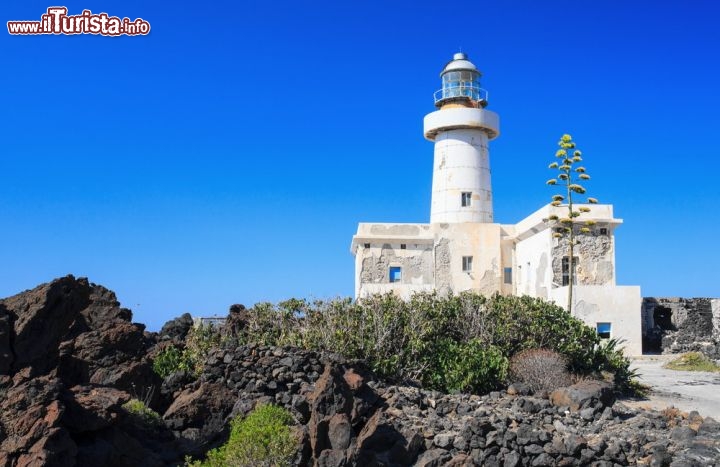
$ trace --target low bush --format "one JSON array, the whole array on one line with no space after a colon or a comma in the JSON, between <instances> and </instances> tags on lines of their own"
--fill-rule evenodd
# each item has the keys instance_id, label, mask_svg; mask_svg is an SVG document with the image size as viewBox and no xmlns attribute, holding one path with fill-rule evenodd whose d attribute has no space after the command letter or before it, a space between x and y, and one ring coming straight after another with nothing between
<instances>
[{"instance_id":1,"label":"low bush","mask_svg":"<svg viewBox=\"0 0 720 467\"><path fill-rule=\"evenodd\" d=\"M159 414L150 408L141 400L133 398L121 406L124 410L136 418L147 424L152 425L158 424L161 422L161 418Z\"/></svg>"},{"instance_id":2,"label":"low bush","mask_svg":"<svg viewBox=\"0 0 720 467\"><path fill-rule=\"evenodd\" d=\"M161 378L165 378L171 374L180 371L184 371L196 376L202 372L204 361L210 351L221 344L221 336L219 330L210 325L206 325L193 328L189 331L185 341L185 347L181 348L172 344L162 349L155 357L153 361L153 369Z\"/></svg>"},{"instance_id":3,"label":"low bush","mask_svg":"<svg viewBox=\"0 0 720 467\"><path fill-rule=\"evenodd\" d=\"M393 294L374 295L355 301L348 299L311 302L293 299L278 304L260 303L247 311L247 321L236 337L238 342L274 346L290 345L315 350L325 350L366 361L377 374L396 381L415 381L428 388L449 392L455 391L486 392L502 385L506 379L510 358L524 350L544 348L559 353L566 359L569 372L580 375L592 374L602 370L612 372L619 387L632 389L631 382L633 374L617 343L603 344L594 329L568 314L566 310L539 298L495 295L488 297L476 293L465 292L443 297L436 293L418 293L406 301Z\"/></svg>"},{"instance_id":4,"label":"low bush","mask_svg":"<svg viewBox=\"0 0 720 467\"><path fill-rule=\"evenodd\" d=\"M567 370L567 358L557 352L546 349L528 349L520 352L511 358L510 365L510 376L511 380L527 384L534 392L549 391L572 384L572 379L570 374Z\"/></svg>"},{"instance_id":5,"label":"low bush","mask_svg":"<svg viewBox=\"0 0 720 467\"><path fill-rule=\"evenodd\" d=\"M461 392L484 393L497 389L503 382L507 374L508 360L499 349L491 345L486 347L477 339L466 342L459 342L444 338L436 347L436 353L427 359L429 367L423 380L424 386L428 387L441 388L450 392Z\"/></svg>"},{"instance_id":6,"label":"low bush","mask_svg":"<svg viewBox=\"0 0 720 467\"><path fill-rule=\"evenodd\" d=\"M266 466L271 467L290 466L299 446L299 441L291 426L293 422L292 416L286 409L269 404L259 406L245 418L237 417L231 423L231 429L230 436L226 444L216 449L209 451L205 460L197 461L187 460L186 465L193 467L245 467Z\"/></svg>"},{"instance_id":7,"label":"low bush","mask_svg":"<svg viewBox=\"0 0 720 467\"><path fill-rule=\"evenodd\" d=\"M185 350L171 344L160 351L155 357L153 361L153 369L161 378L165 378L171 374L179 371L194 372L195 365L190 356Z\"/></svg>"}]
</instances>

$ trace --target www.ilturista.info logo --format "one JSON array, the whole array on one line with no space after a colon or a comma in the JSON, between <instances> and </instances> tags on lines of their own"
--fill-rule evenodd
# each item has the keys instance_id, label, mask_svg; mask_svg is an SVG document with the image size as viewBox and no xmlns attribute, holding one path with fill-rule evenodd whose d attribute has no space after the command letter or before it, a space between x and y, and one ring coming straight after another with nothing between
<instances>
[{"instance_id":1,"label":"www.ilturista.info logo","mask_svg":"<svg viewBox=\"0 0 720 467\"><path fill-rule=\"evenodd\" d=\"M89 10L84 10L80 15L68 16L66 7L49 7L46 14L43 14L40 21L7 21L8 32L12 35L19 35L64 34L68 35L81 34L89 34L109 36L133 35L147 35L151 31L150 23L139 18L132 21L127 18L110 17L107 13L94 14Z\"/></svg>"}]
</instances>

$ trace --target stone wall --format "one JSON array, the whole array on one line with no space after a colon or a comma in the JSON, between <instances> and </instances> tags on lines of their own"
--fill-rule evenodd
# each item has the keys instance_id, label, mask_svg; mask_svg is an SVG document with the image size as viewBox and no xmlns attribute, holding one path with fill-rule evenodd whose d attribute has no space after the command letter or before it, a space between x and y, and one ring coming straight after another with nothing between
<instances>
[{"instance_id":1,"label":"stone wall","mask_svg":"<svg viewBox=\"0 0 720 467\"><path fill-rule=\"evenodd\" d=\"M706 298L664 298L648 297L643 299L642 312L643 352L659 352L668 354L695 351L701 352L713 359L720 359L720 299Z\"/></svg>"}]
</instances>

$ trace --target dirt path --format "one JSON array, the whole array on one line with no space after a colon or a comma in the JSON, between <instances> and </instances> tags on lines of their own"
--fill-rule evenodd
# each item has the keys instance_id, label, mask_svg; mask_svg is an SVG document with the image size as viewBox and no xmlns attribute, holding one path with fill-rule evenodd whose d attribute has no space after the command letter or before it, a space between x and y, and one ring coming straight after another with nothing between
<instances>
[{"instance_id":1,"label":"dirt path","mask_svg":"<svg viewBox=\"0 0 720 467\"><path fill-rule=\"evenodd\" d=\"M720 421L720 373L676 371L662 368L665 363L677 357L677 355L654 355L640 357L633 360L632 368L636 368L640 374L640 381L653 388L648 400L634 401L625 401L628 405L662 410L667 407L673 406L685 412L696 410L703 416L710 416Z\"/></svg>"}]
</instances>

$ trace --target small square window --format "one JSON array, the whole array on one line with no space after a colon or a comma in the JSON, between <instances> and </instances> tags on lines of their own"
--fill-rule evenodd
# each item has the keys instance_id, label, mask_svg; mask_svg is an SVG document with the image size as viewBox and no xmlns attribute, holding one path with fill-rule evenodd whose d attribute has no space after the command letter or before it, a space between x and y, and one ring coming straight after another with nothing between
<instances>
[{"instance_id":1,"label":"small square window","mask_svg":"<svg viewBox=\"0 0 720 467\"><path fill-rule=\"evenodd\" d=\"M371 244L370 246L370 243L364 243L364 248L366 249L370 248Z\"/></svg>"},{"instance_id":2,"label":"small square window","mask_svg":"<svg viewBox=\"0 0 720 467\"><path fill-rule=\"evenodd\" d=\"M505 268L504 269L504 283L507 284L512 284L512 269L511 267L507 267Z\"/></svg>"},{"instance_id":3,"label":"small square window","mask_svg":"<svg viewBox=\"0 0 720 467\"><path fill-rule=\"evenodd\" d=\"M602 228L598 229L600 230L600 235L608 235L608 229L606 228Z\"/></svg>"},{"instance_id":4,"label":"small square window","mask_svg":"<svg viewBox=\"0 0 720 467\"><path fill-rule=\"evenodd\" d=\"M611 323L597 323L596 327L599 337L603 339L607 339L611 338Z\"/></svg>"},{"instance_id":5,"label":"small square window","mask_svg":"<svg viewBox=\"0 0 720 467\"><path fill-rule=\"evenodd\" d=\"M472 270L472 265L473 257L471 256L463 256L462 259L462 268L463 272L471 272Z\"/></svg>"},{"instance_id":6,"label":"small square window","mask_svg":"<svg viewBox=\"0 0 720 467\"><path fill-rule=\"evenodd\" d=\"M472 193L470 192L462 192L461 195L461 206L463 207L467 207L471 206Z\"/></svg>"},{"instance_id":7,"label":"small square window","mask_svg":"<svg viewBox=\"0 0 720 467\"><path fill-rule=\"evenodd\" d=\"M402 250L406 249L406 244L401 244L400 247L400 249L404 249Z\"/></svg>"},{"instance_id":8,"label":"small square window","mask_svg":"<svg viewBox=\"0 0 720 467\"><path fill-rule=\"evenodd\" d=\"M400 282L402 278L402 274L401 267L392 266L389 270L389 281L392 283Z\"/></svg>"}]
</instances>

